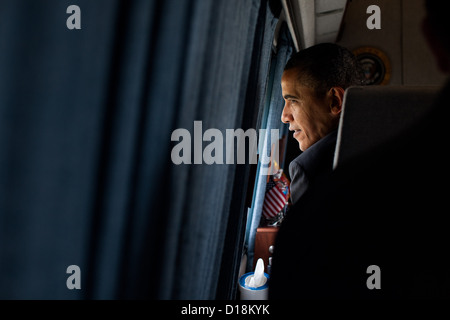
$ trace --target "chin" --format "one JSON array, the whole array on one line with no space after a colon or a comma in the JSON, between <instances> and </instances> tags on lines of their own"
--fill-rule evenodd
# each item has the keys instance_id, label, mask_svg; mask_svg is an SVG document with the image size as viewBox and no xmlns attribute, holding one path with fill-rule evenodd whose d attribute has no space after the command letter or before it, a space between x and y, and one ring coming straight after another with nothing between
<instances>
[{"instance_id":1,"label":"chin","mask_svg":"<svg viewBox=\"0 0 450 320\"><path fill-rule=\"evenodd\" d=\"M303 142L298 141L299 143L299 147L302 152L306 151L309 147L310 147L315 143L310 143L310 141L301 141Z\"/></svg>"},{"instance_id":2,"label":"chin","mask_svg":"<svg viewBox=\"0 0 450 320\"><path fill-rule=\"evenodd\" d=\"M301 142L299 140L298 144L299 142L299 148L302 152L306 150L306 149L308 149L303 147Z\"/></svg>"}]
</instances>

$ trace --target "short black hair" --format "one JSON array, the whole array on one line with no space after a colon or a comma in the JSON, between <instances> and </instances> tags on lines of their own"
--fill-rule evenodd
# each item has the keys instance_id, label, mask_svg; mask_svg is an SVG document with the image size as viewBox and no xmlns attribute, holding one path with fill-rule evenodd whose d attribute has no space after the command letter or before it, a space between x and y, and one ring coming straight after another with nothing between
<instances>
[{"instance_id":1,"label":"short black hair","mask_svg":"<svg viewBox=\"0 0 450 320\"><path fill-rule=\"evenodd\" d=\"M304 85L313 88L318 96L323 96L331 87L342 87L344 90L351 86L364 85L362 69L354 54L346 48L334 43L322 43L307 48L293 54L283 70L298 69L299 73L299 81Z\"/></svg>"}]
</instances>

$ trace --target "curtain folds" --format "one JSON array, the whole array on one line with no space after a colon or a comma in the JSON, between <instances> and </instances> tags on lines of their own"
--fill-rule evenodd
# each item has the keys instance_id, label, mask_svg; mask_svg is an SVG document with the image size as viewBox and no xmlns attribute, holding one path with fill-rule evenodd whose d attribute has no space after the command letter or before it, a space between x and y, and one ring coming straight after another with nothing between
<instances>
[{"instance_id":1,"label":"curtain folds","mask_svg":"<svg viewBox=\"0 0 450 320\"><path fill-rule=\"evenodd\" d=\"M269 1L247 0L124 0L76 0L81 10L81 30L70 30L66 27L67 7L75 3L64 0L29 1L25 0L0 0L0 159L0 299L212 299L216 297L224 252L240 249L224 245L227 234L240 232L229 219L241 219L246 213L242 205L233 206L233 186L247 183L248 177L236 173L238 165L173 164L171 160L171 133L178 128L187 129L193 137L194 121L201 121L203 129L245 129L254 124L263 101L261 93L266 84L267 58L271 45L268 40L276 20L266 8ZM81 290L69 290L66 285L69 265L79 265L81 272ZM257 26L261 19L268 23L264 30Z\"/></svg>"}]
</instances>

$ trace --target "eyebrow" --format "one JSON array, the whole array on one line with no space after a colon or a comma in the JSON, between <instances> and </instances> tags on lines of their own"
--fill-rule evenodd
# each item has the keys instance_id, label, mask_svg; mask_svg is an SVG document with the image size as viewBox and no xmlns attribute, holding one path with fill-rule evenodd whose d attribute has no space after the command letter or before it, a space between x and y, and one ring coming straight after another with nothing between
<instances>
[{"instance_id":1,"label":"eyebrow","mask_svg":"<svg viewBox=\"0 0 450 320\"><path fill-rule=\"evenodd\" d=\"M291 95L286 95L285 94L284 99L300 99L298 97Z\"/></svg>"}]
</instances>

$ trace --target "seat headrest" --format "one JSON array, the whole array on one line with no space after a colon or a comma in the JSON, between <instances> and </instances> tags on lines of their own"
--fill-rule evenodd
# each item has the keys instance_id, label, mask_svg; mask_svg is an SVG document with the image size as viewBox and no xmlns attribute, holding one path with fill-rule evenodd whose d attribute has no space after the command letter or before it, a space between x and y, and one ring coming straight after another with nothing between
<instances>
[{"instance_id":1,"label":"seat headrest","mask_svg":"<svg viewBox=\"0 0 450 320\"><path fill-rule=\"evenodd\" d=\"M333 167L335 168L349 159L384 143L405 130L412 125L428 111L440 87L438 86L364 86L362 87L350 87L345 91L339 127Z\"/></svg>"}]
</instances>

